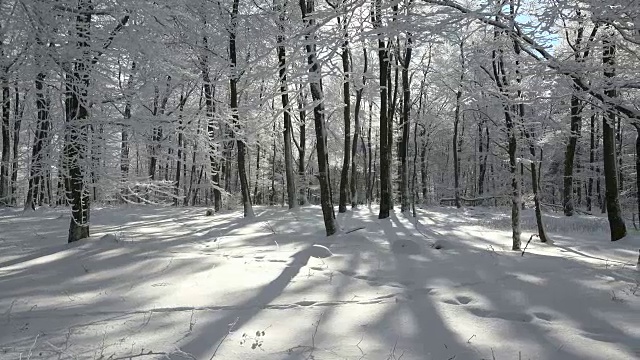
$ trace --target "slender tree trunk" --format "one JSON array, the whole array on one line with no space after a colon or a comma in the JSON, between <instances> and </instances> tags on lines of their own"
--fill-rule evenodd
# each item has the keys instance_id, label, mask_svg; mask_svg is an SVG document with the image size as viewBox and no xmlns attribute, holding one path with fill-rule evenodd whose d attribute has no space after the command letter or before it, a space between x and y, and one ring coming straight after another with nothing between
<instances>
[{"instance_id":1,"label":"slender tree trunk","mask_svg":"<svg viewBox=\"0 0 640 360\"><path fill-rule=\"evenodd\" d=\"M300 123L299 132L299 141L298 154L299 158L298 165L298 173L300 180L301 185L300 188L300 205L307 205L307 191L306 170L305 172L306 166L305 162L306 152L306 111L302 93L304 89L300 88L301 94L298 99Z\"/></svg>"},{"instance_id":2,"label":"slender tree trunk","mask_svg":"<svg viewBox=\"0 0 640 360\"><path fill-rule=\"evenodd\" d=\"M344 213L347 209L347 202L349 197L348 193L349 187L349 167L351 163L351 129L351 112L350 89L349 48L347 29L343 24L344 38L341 49L341 55L343 75L343 109L344 131L344 143L343 160L339 190L339 213ZM357 144L357 138L354 137L354 143ZM340 19L338 16L338 23L340 23Z\"/></svg>"},{"instance_id":3,"label":"slender tree trunk","mask_svg":"<svg viewBox=\"0 0 640 360\"><path fill-rule=\"evenodd\" d=\"M14 89L15 94L14 109L14 118L13 137L12 152L13 156L12 161L11 190L11 201L13 205L16 205L18 200L17 187L18 165L19 146L21 125L23 116L24 106L21 101L19 89L16 82Z\"/></svg>"},{"instance_id":4,"label":"slender tree trunk","mask_svg":"<svg viewBox=\"0 0 640 360\"><path fill-rule=\"evenodd\" d=\"M592 210L593 193L594 177L594 171L595 154L596 150L595 145L596 131L595 127L596 117L595 113L591 116L590 123L590 146L589 161L590 173L588 181L587 199L587 211L591 212Z\"/></svg>"},{"instance_id":5,"label":"slender tree trunk","mask_svg":"<svg viewBox=\"0 0 640 360\"><path fill-rule=\"evenodd\" d=\"M369 120L367 134L367 149L368 153L367 180L367 185L366 200L368 205L372 205L371 204L373 197L373 181L372 164L373 160L372 153L372 128L373 106L373 102L369 101Z\"/></svg>"},{"instance_id":6,"label":"slender tree trunk","mask_svg":"<svg viewBox=\"0 0 640 360\"><path fill-rule=\"evenodd\" d=\"M462 88L464 80L465 65L464 58L464 45L462 41L459 43L461 67L460 81L456 95L456 102L454 116L454 120L453 149L454 182L454 194L455 204L457 208L461 208L460 193L460 174L459 143L459 131L461 112Z\"/></svg>"},{"instance_id":7,"label":"slender tree trunk","mask_svg":"<svg viewBox=\"0 0 640 360\"><path fill-rule=\"evenodd\" d=\"M129 176L130 159L129 132L131 118L132 96L133 77L136 70L136 62L133 60L131 67L131 72L127 80L127 86L125 90L125 106L123 114L124 119L124 123L122 127L121 136L120 167L122 187L121 192L121 196L126 196L129 192L125 188L125 184Z\"/></svg>"},{"instance_id":8,"label":"slender tree trunk","mask_svg":"<svg viewBox=\"0 0 640 360\"><path fill-rule=\"evenodd\" d=\"M383 219L389 217L392 206L390 186L390 159L391 145L389 141L391 136L390 132L390 122L388 119L388 89L387 85L389 65L389 50L386 43L382 29L382 0L375 0L372 18L374 26L377 30L378 44L379 76L380 112L379 118L380 126L380 202L379 219Z\"/></svg>"},{"instance_id":9,"label":"slender tree trunk","mask_svg":"<svg viewBox=\"0 0 640 360\"><path fill-rule=\"evenodd\" d=\"M276 155L277 151L276 142L276 126L275 121L273 125L273 129L272 160L272 167L271 186L271 190L269 202L271 206L275 205L276 197L275 179L276 169Z\"/></svg>"},{"instance_id":10,"label":"slender tree trunk","mask_svg":"<svg viewBox=\"0 0 640 360\"><path fill-rule=\"evenodd\" d=\"M580 131L582 119L581 114L582 103L574 93L571 97L571 122L570 126L571 130L565 154L563 185L563 208L565 216L571 216L574 214L573 183L574 161L577 143L577 141L580 136Z\"/></svg>"},{"instance_id":11,"label":"slender tree trunk","mask_svg":"<svg viewBox=\"0 0 640 360\"><path fill-rule=\"evenodd\" d=\"M401 180L401 187L400 191L401 199L401 212L409 211L409 172L407 160L408 155L410 131L410 124L411 96L410 87L409 68L411 60L412 50L412 40L411 33L408 33L408 35L402 66L402 82L403 96L402 129L402 139L400 146Z\"/></svg>"},{"instance_id":12,"label":"slender tree trunk","mask_svg":"<svg viewBox=\"0 0 640 360\"><path fill-rule=\"evenodd\" d=\"M416 122L414 123L413 146L413 164L411 186L411 193L412 199L411 203L412 207L412 214L414 218L417 216L416 209L416 204L418 196L416 184L417 180L417 166L418 158L417 160L418 152L418 144L417 137L418 123Z\"/></svg>"},{"instance_id":13,"label":"slender tree trunk","mask_svg":"<svg viewBox=\"0 0 640 360\"><path fill-rule=\"evenodd\" d=\"M3 72L0 76L0 86L2 89L2 102L1 106L2 110L2 119L0 124L2 137L2 152L0 160L0 204L5 205L9 205L10 201L10 179L9 175L10 169L10 156L11 152L10 131L10 105L11 101L10 96L10 90L7 72Z\"/></svg>"},{"instance_id":14,"label":"slender tree trunk","mask_svg":"<svg viewBox=\"0 0 640 360\"><path fill-rule=\"evenodd\" d=\"M240 182L244 213L244 217L252 218L254 215L252 207L248 180L246 170L246 146L243 138L241 140L242 131L239 119L238 106L238 102L237 83L239 74L237 68L236 41L236 34L238 25L237 20L239 8L239 0L233 0L231 16L231 29L229 32L229 53L232 69L232 75L229 81L230 87L230 109L232 113L232 117L235 130L235 135L237 148L238 174Z\"/></svg>"},{"instance_id":15,"label":"slender tree trunk","mask_svg":"<svg viewBox=\"0 0 640 360\"><path fill-rule=\"evenodd\" d=\"M637 132L635 145L636 157L635 155L636 169L636 193L637 209L639 221L640 221L640 124L633 124Z\"/></svg>"},{"instance_id":16,"label":"slender tree trunk","mask_svg":"<svg viewBox=\"0 0 640 360\"><path fill-rule=\"evenodd\" d=\"M276 6L279 13L279 24L278 22L279 32L277 38L278 50L277 48L279 70L281 97L283 109L284 123L284 149L287 196L287 200L289 209L297 207L295 176L293 167L292 140L292 124L290 111L287 78L286 50L284 44L286 15L283 6L278 2L283 0L276 0Z\"/></svg>"},{"instance_id":17,"label":"slender tree trunk","mask_svg":"<svg viewBox=\"0 0 640 360\"><path fill-rule=\"evenodd\" d=\"M617 150L617 156L618 164L617 168L618 172L618 185L620 193L624 190L624 183L623 160L623 128L621 118L619 115L617 118L617 124L616 139L618 147Z\"/></svg>"},{"instance_id":18,"label":"slender tree trunk","mask_svg":"<svg viewBox=\"0 0 640 360\"><path fill-rule=\"evenodd\" d=\"M356 100L354 112L354 134L351 152L351 168L350 185L351 205L352 209L357 207L358 198L356 182L357 169L356 168L356 157L358 146L358 139L360 136L361 125L360 124L360 113L364 88L366 81L366 76L368 69L368 57L366 48L363 48L363 57L364 65L361 88L360 86L356 92Z\"/></svg>"},{"instance_id":19,"label":"slender tree trunk","mask_svg":"<svg viewBox=\"0 0 640 360\"><path fill-rule=\"evenodd\" d=\"M40 188L44 178L43 155L43 149L48 139L49 123L49 114L50 100L48 94L44 88L44 81L46 76L42 71L36 75L35 85L36 95L36 109L37 113L36 128L32 148L29 177L29 182L24 209L35 209L35 205L38 201L40 197Z\"/></svg>"},{"instance_id":20,"label":"slender tree trunk","mask_svg":"<svg viewBox=\"0 0 640 360\"><path fill-rule=\"evenodd\" d=\"M209 65L209 40L207 36L203 36L203 46L204 50L200 58L200 68L203 81L203 92L205 100L205 112L207 120L207 133L209 141L208 151L213 195L214 210L217 212L221 210L222 203L221 182L221 175L218 150L218 139L216 139L216 130L221 131L217 126L215 119L216 108L215 103L215 96L216 88L210 76Z\"/></svg>"},{"instance_id":21,"label":"slender tree trunk","mask_svg":"<svg viewBox=\"0 0 640 360\"><path fill-rule=\"evenodd\" d=\"M512 115L511 110L512 106L508 103L509 95L507 90L508 86L502 53L498 54L498 50L493 50L492 55L492 63L494 78L503 98L503 102L504 114L508 140L509 169L511 176L511 195L512 209L511 213L512 231L512 250L519 250L521 245L520 214L520 193L517 166L517 130ZM495 38L498 36L496 31Z\"/></svg>"},{"instance_id":22,"label":"slender tree trunk","mask_svg":"<svg viewBox=\"0 0 640 360\"><path fill-rule=\"evenodd\" d=\"M479 163L478 184L478 196L480 197L484 195L484 184L485 180L487 155L485 152L486 150L488 153L488 148L484 150L484 146L483 126L481 121L478 125L478 151L480 159Z\"/></svg>"},{"instance_id":23,"label":"slender tree trunk","mask_svg":"<svg viewBox=\"0 0 640 360\"><path fill-rule=\"evenodd\" d=\"M316 20L310 15L314 13L314 0L300 0L299 2L306 30L305 33L307 59L310 66L308 76L311 95L315 104L314 109L314 117L316 137L316 147L319 173L318 177L320 185L321 199L321 205L323 213L324 223L327 236L333 235L337 230L337 226L333 206L331 199L331 192L329 180L329 169L326 136L324 102L324 96L321 83L322 79L320 64L317 58L316 49L316 36L315 32Z\"/></svg>"},{"instance_id":24,"label":"slender tree trunk","mask_svg":"<svg viewBox=\"0 0 640 360\"><path fill-rule=\"evenodd\" d=\"M81 53L80 57L74 60L72 72L66 74L65 95L65 110L67 126L67 134L63 152L68 175L67 198L71 201L72 215L70 223L68 241L70 243L85 238L89 236L90 200L85 184L83 165L87 150L87 137L88 127L86 123L89 117L88 107L88 89L90 81L90 67L92 63L92 53L90 47L90 38L91 18L90 11L92 7L91 2L87 0L80 0L77 7L78 13L75 24L76 28L76 46Z\"/></svg>"},{"instance_id":25,"label":"slender tree trunk","mask_svg":"<svg viewBox=\"0 0 640 360\"><path fill-rule=\"evenodd\" d=\"M183 89L180 96L179 111L179 115L177 131L177 142L178 140L177 148L176 167L174 185L174 206L179 206L179 201L180 188L182 169L182 162L184 147L184 130L185 126L184 124L183 115L185 99L184 89Z\"/></svg>"},{"instance_id":26,"label":"slender tree trunk","mask_svg":"<svg viewBox=\"0 0 640 360\"><path fill-rule=\"evenodd\" d=\"M616 115L613 110L608 110L603 117L603 155L606 195L606 205L612 242L624 238L627 233L625 224L623 219L619 200L617 172L616 167L616 156L614 127L615 125ZM606 81L612 81L615 76L616 57L616 46L612 35L603 37L603 56L604 74ZM617 91L612 85L607 85L609 86L605 91L605 95L612 99L618 96Z\"/></svg>"},{"instance_id":27,"label":"slender tree trunk","mask_svg":"<svg viewBox=\"0 0 640 360\"><path fill-rule=\"evenodd\" d=\"M201 129L201 125L200 120L198 120L196 134L196 136L193 141L193 149L191 162L191 166L189 180L189 186L188 190L185 195L184 206L188 206L189 200L193 198L192 205L195 205L195 195L191 195L195 193L194 186L194 180L196 176L197 167L196 156L198 152L198 138L200 137Z\"/></svg>"}]
</instances>

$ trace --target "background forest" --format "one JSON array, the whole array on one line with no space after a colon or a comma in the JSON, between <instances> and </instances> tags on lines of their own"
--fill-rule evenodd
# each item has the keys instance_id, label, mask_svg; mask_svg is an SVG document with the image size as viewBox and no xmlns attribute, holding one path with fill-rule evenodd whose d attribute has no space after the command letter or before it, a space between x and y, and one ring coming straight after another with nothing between
<instances>
[{"instance_id":1,"label":"background forest","mask_svg":"<svg viewBox=\"0 0 640 360\"><path fill-rule=\"evenodd\" d=\"M546 240L540 212L561 211L566 215L607 212L613 241L626 235L625 222L639 212L639 126L638 62L640 4L634 0L465 1L434 0L416 1L242 1L36 0L6 1L0 2L0 85L2 89L2 153L0 167L0 202L29 209L44 205L72 207L69 242L89 236L90 204L136 203L210 206L216 211L243 205L245 216L253 216L252 205L322 203L327 235L337 231L332 203L342 212L359 204L380 203L380 218L386 217L395 203L405 212L420 204L512 206L513 249L520 248L519 208L536 207L540 239Z\"/></svg>"}]
</instances>

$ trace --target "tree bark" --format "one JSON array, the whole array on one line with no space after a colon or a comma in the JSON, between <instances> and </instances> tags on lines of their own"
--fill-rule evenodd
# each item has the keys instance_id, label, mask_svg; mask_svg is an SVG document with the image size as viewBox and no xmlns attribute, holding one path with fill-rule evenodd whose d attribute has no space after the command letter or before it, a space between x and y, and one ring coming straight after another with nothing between
<instances>
[{"instance_id":1,"label":"tree bark","mask_svg":"<svg viewBox=\"0 0 640 360\"><path fill-rule=\"evenodd\" d=\"M244 214L244 217L250 218L254 217L251 201L249 185L246 170L246 149L245 140L241 139L242 133L241 125L239 120L238 105L237 83L239 75L237 68L236 41L236 35L238 24L239 0L233 0L231 16L231 28L229 32L229 53L231 65L231 77L229 81L230 87L230 107L235 131L233 136L236 137L238 169L238 174L240 182Z\"/></svg>"},{"instance_id":2,"label":"tree bark","mask_svg":"<svg viewBox=\"0 0 640 360\"><path fill-rule=\"evenodd\" d=\"M363 94L366 83L366 76L368 69L368 57L366 48L363 48L363 56L364 66L361 86L356 91L356 99L354 113L354 134L351 152L351 168L350 185L351 205L352 209L356 208L358 203L358 198L356 182L357 169L356 168L356 157L358 146L358 140L360 136L361 125L359 121Z\"/></svg>"},{"instance_id":3,"label":"tree bark","mask_svg":"<svg viewBox=\"0 0 640 360\"><path fill-rule=\"evenodd\" d=\"M209 141L208 151L213 195L214 210L216 212L220 211L222 204L222 197L220 180L221 171L218 150L218 141L216 138L216 130L220 130L217 126L215 119L216 108L215 103L215 96L216 88L210 76L209 63L209 40L207 36L203 36L202 40L204 50L200 58L200 69L203 82L203 93L205 100L205 115L207 119L207 133Z\"/></svg>"},{"instance_id":4,"label":"tree bark","mask_svg":"<svg viewBox=\"0 0 640 360\"><path fill-rule=\"evenodd\" d=\"M502 52L497 50L492 50L492 64L494 79L503 98L503 105L506 129L508 140L509 169L511 176L511 201L512 247L513 250L519 250L521 245L520 214L520 193L517 166L517 136L516 125L514 122L511 111L511 104L509 104L508 81L506 74ZM498 32L493 35L497 38Z\"/></svg>"},{"instance_id":5,"label":"tree bark","mask_svg":"<svg viewBox=\"0 0 640 360\"><path fill-rule=\"evenodd\" d=\"M615 111L611 109L606 111L605 116L603 116L603 155L605 182L605 190L607 214L610 227L611 241L616 241L625 237L627 233L625 224L621 213L621 209L619 201L619 194L616 164L615 133L614 129L616 117ZM615 68L616 64L616 46L612 35L608 35L603 38L603 54L604 76L606 81L612 81L616 74ZM609 82L607 90L605 88L605 96L612 98L618 97L617 90Z\"/></svg>"},{"instance_id":6,"label":"tree bark","mask_svg":"<svg viewBox=\"0 0 640 360\"><path fill-rule=\"evenodd\" d=\"M389 141L391 136L390 131L390 122L388 119L388 89L387 85L389 65L389 50L386 43L382 29L382 0L375 0L374 7L372 14L373 27L377 29L378 45L379 75L380 113L379 117L380 127L380 206L378 218L383 219L389 217L392 205L390 186L390 159L391 145Z\"/></svg>"},{"instance_id":7,"label":"tree bark","mask_svg":"<svg viewBox=\"0 0 640 360\"><path fill-rule=\"evenodd\" d=\"M80 0L77 7L78 13L76 17L76 45L82 55L73 61L72 70L65 75L65 107L67 134L63 151L64 159L68 173L67 198L71 200L72 216L70 223L68 241L70 243L88 237L89 233L90 199L85 185L84 172L82 168L82 164L86 155L87 141L87 121L89 117L88 108L88 89L90 82L91 51L90 46L90 31L92 19L90 13L92 6L89 0Z\"/></svg>"},{"instance_id":8,"label":"tree bark","mask_svg":"<svg viewBox=\"0 0 640 360\"><path fill-rule=\"evenodd\" d=\"M454 178L454 192L455 204L457 208L461 208L460 193L460 179L459 138L459 126L461 114L461 101L463 93L462 89L463 85L465 68L464 55L464 44L462 40L459 45L460 51L461 70L459 87L456 93L456 102L454 116L453 152Z\"/></svg>"},{"instance_id":9,"label":"tree bark","mask_svg":"<svg viewBox=\"0 0 640 360\"><path fill-rule=\"evenodd\" d=\"M639 222L640 220L640 124L633 124L637 132L635 145L636 157L635 155L636 175L636 195L637 207Z\"/></svg>"},{"instance_id":10,"label":"tree bark","mask_svg":"<svg viewBox=\"0 0 640 360\"><path fill-rule=\"evenodd\" d=\"M30 165L29 182L24 209L35 209L35 204L40 202L42 194L40 190L44 182L43 150L48 141L49 135L49 122L50 100L49 96L44 87L44 82L47 75L43 72L39 72L36 76L35 82L36 98L36 110L37 114L36 127L32 149Z\"/></svg>"},{"instance_id":11,"label":"tree bark","mask_svg":"<svg viewBox=\"0 0 640 360\"><path fill-rule=\"evenodd\" d=\"M565 154L563 186L563 209L565 216L571 216L574 214L573 183L574 160L578 137L580 137L580 132L582 119L581 114L581 103L577 96L574 93L571 97L571 106L570 110L571 114L570 129L571 133L570 133ZM579 90L574 89L574 92Z\"/></svg>"},{"instance_id":12,"label":"tree bark","mask_svg":"<svg viewBox=\"0 0 640 360\"><path fill-rule=\"evenodd\" d=\"M19 151L20 133L24 109L24 106L21 101L19 89L16 82L14 89L15 96L14 107L14 118L12 152L12 159L11 190L11 203L16 206L18 199L17 192L18 160Z\"/></svg>"},{"instance_id":13,"label":"tree bark","mask_svg":"<svg viewBox=\"0 0 640 360\"><path fill-rule=\"evenodd\" d=\"M125 107L123 113L124 123L122 127L121 136L120 164L121 180L123 188L121 190L121 195L126 197L128 190L124 188L126 182L129 176L130 151L129 142L129 131L131 118L132 96L133 77L136 70L136 62L133 60L131 67L131 72L127 80L126 89L123 89L125 97Z\"/></svg>"},{"instance_id":14,"label":"tree bark","mask_svg":"<svg viewBox=\"0 0 640 360\"><path fill-rule=\"evenodd\" d=\"M410 87L409 69L412 53L412 38L411 33L407 33L407 41L403 59L402 70L403 105L402 118L402 140L399 147L401 168L401 187L400 191L401 199L401 212L408 211L410 206L409 197L409 172L407 160L408 155L410 131L411 90Z\"/></svg>"},{"instance_id":15,"label":"tree bark","mask_svg":"<svg viewBox=\"0 0 640 360\"><path fill-rule=\"evenodd\" d=\"M348 192L349 188L349 168L351 164L351 129L351 124L350 79L349 58L349 46L346 22L345 19L345 24L339 26L343 26L344 38L341 48L341 55L343 75L343 110L344 132L344 141L343 162L341 172L339 195L339 213L344 213L347 209L347 203L349 196ZM354 143L357 143L357 138L354 138ZM338 16L339 25L341 21Z\"/></svg>"},{"instance_id":16,"label":"tree bark","mask_svg":"<svg viewBox=\"0 0 640 360\"><path fill-rule=\"evenodd\" d=\"M297 207L296 195L297 195L294 171L293 167L292 140L292 125L289 101L287 78L286 50L284 44L286 14L279 0L275 0L277 4L276 9L279 13L279 23L278 21L279 33L277 37L278 50L277 48L279 70L281 97L283 109L284 123L284 148L287 195L287 199L289 210Z\"/></svg>"},{"instance_id":17,"label":"tree bark","mask_svg":"<svg viewBox=\"0 0 640 360\"><path fill-rule=\"evenodd\" d=\"M588 181L587 196L586 200L587 204L587 211L591 212L592 210L593 193L594 179L594 174L595 170L594 166L595 158L596 146L595 142L596 134L595 124L596 120L596 115L595 113L591 115L590 124L590 148L589 159L590 175Z\"/></svg>"},{"instance_id":18,"label":"tree bark","mask_svg":"<svg viewBox=\"0 0 640 360\"><path fill-rule=\"evenodd\" d=\"M316 21L311 15L314 11L314 0L300 0L299 2L305 27L306 53L309 66L309 75L308 73L310 90L315 105L313 110L316 136L316 147L319 173L318 177L320 185L321 203L325 228L327 236L333 235L337 230L337 226L333 206L331 199L331 191L329 181L329 169L326 136L324 102L324 96L321 84L322 79L321 68L316 53L316 38L315 31Z\"/></svg>"},{"instance_id":19,"label":"tree bark","mask_svg":"<svg viewBox=\"0 0 640 360\"><path fill-rule=\"evenodd\" d=\"M10 105L11 101L10 96L10 90L8 77L8 73L4 69L0 69L3 72L0 76L0 86L2 90L2 100L1 109L2 117L0 127L1 127L2 141L2 152L0 160L0 204L5 205L9 205L10 201L10 176L9 178L10 164L11 145L10 136Z\"/></svg>"},{"instance_id":20,"label":"tree bark","mask_svg":"<svg viewBox=\"0 0 640 360\"><path fill-rule=\"evenodd\" d=\"M300 180L301 185L300 188L300 205L306 205L308 200L307 201L306 189L307 191L306 170L305 158L306 156L306 112L303 93L303 89L301 88L301 93L298 99L299 111L300 124L299 129L299 140L298 155L299 159L298 164L298 173Z\"/></svg>"}]
</instances>

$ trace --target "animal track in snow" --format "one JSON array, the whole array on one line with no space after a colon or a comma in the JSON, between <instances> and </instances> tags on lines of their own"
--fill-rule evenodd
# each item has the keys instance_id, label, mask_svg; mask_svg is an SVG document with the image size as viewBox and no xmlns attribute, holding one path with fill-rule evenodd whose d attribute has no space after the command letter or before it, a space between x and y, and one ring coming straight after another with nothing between
<instances>
[{"instance_id":1,"label":"animal track in snow","mask_svg":"<svg viewBox=\"0 0 640 360\"><path fill-rule=\"evenodd\" d=\"M534 312L533 314L536 318L549 322L553 320L554 319L553 315L543 312Z\"/></svg>"},{"instance_id":2,"label":"animal track in snow","mask_svg":"<svg viewBox=\"0 0 640 360\"><path fill-rule=\"evenodd\" d=\"M532 315L526 313L512 312L507 312L493 311L480 308L469 308L470 313L479 317L486 318L493 318L505 320L510 321L524 322L528 322L532 321L533 317Z\"/></svg>"},{"instance_id":3,"label":"animal track in snow","mask_svg":"<svg viewBox=\"0 0 640 360\"><path fill-rule=\"evenodd\" d=\"M468 304L473 300L471 297L465 296L458 296L452 299L447 299L442 302L453 305L464 305Z\"/></svg>"},{"instance_id":4,"label":"animal track in snow","mask_svg":"<svg viewBox=\"0 0 640 360\"><path fill-rule=\"evenodd\" d=\"M294 304L306 307L309 306L316 304L316 301L299 301Z\"/></svg>"}]
</instances>

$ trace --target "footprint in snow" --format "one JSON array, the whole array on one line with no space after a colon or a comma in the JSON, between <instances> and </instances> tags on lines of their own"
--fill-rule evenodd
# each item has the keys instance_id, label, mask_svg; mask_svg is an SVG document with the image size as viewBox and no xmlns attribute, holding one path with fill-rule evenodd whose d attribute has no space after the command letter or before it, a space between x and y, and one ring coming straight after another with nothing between
<instances>
[{"instance_id":1,"label":"footprint in snow","mask_svg":"<svg viewBox=\"0 0 640 360\"><path fill-rule=\"evenodd\" d=\"M473 300L471 297L465 296L458 296L452 299L447 299L442 302L453 305L464 305L468 304Z\"/></svg>"},{"instance_id":2,"label":"footprint in snow","mask_svg":"<svg viewBox=\"0 0 640 360\"><path fill-rule=\"evenodd\" d=\"M534 312L533 314L536 318L549 322L553 320L554 319L553 315L543 312Z\"/></svg>"},{"instance_id":3,"label":"footprint in snow","mask_svg":"<svg viewBox=\"0 0 640 360\"><path fill-rule=\"evenodd\" d=\"M588 332L586 333L582 333L582 336L596 341L608 343L614 343L618 342L619 338L615 334L599 333L594 333Z\"/></svg>"},{"instance_id":4,"label":"footprint in snow","mask_svg":"<svg viewBox=\"0 0 640 360\"><path fill-rule=\"evenodd\" d=\"M297 305L306 307L309 306L316 304L316 301L301 301L294 303Z\"/></svg>"},{"instance_id":5,"label":"footprint in snow","mask_svg":"<svg viewBox=\"0 0 640 360\"><path fill-rule=\"evenodd\" d=\"M478 308L468 308L470 313L479 317L486 318L492 318L505 320L510 321L524 322L528 322L532 321L533 317L532 315L526 313L512 312L508 312L494 311Z\"/></svg>"}]
</instances>

